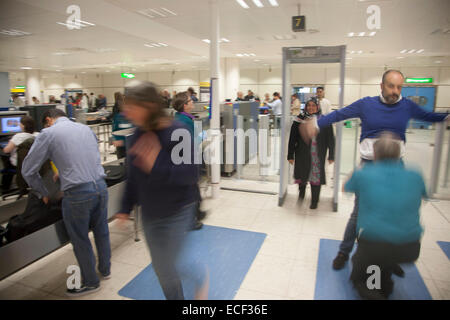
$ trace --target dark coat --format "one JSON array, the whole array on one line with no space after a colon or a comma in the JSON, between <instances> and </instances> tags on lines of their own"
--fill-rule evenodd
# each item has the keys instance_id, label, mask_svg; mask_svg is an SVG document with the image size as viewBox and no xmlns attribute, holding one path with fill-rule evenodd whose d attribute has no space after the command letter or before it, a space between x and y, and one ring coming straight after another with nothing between
<instances>
[{"instance_id":1,"label":"dark coat","mask_svg":"<svg viewBox=\"0 0 450 320\"><path fill-rule=\"evenodd\" d=\"M301 179L302 183L308 181L311 169L311 145L304 142L299 131L300 122L294 121L291 127L288 149L288 160L295 159L294 172L294 179ZM327 150L329 151L328 156L328 160L334 160L335 146L335 140L332 126L328 126L320 129L320 131L316 138L320 167L320 176L321 184L326 184L325 169L325 161Z\"/></svg>"}]
</instances>

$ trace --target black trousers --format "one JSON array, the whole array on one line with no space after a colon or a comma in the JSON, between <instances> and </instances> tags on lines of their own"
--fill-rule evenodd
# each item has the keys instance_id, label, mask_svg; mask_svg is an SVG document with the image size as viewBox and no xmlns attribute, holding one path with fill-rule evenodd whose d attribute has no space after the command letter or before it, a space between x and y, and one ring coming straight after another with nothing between
<instances>
[{"instance_id":1,"label":"black trousers","mask_svg":"<svg viewBox=\"0 0 450 320\"><path fill-rule=\"evenodd\" d=\"M356 251L352 258L353 268L350 278L353 283L359 283L366 285L368 279L373 273L373 271L368 272L368 267L374 265L379 267L381 272L381 277L380 281L382 290L392 285L392 271L395 266L400 263L412 263L418 259L420 252L420 242L418 241L399 245L385 242L378 242L370 241L360 238L358 241L358 246Z\"/></svg>"},{"instance_id":2,"label":"black trousers","mask_svg":"<svg viewBox=\"0 0 450 320\"><path fill-rule=\"evenodd\" d=\"M9 189L10 190L14 175L16 174L17 167L11 164L9 156L1 156L1 160L3 165L3 169L1 171L2 178L1 181L1 191L6 193Z\"/></svg>"},{"instance_id":3,"label":"black trousers","mask_svg":"<svg viewBox=\"0 0 450 320\"><path fill-rule=\"evenodd\" d=\"M116 147L116 154L118 159L121 159L126 157L126 148L123 146L118 146L120 147Z\"/></svg>"}]
</instances>

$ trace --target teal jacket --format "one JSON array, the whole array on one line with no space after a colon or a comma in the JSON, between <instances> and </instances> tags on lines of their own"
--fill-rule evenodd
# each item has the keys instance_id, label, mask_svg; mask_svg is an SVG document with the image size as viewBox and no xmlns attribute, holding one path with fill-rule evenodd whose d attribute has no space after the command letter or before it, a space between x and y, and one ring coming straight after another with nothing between
<instances>
[{"instance_id":1,"label":"teal jacket","mask_svg":"<svg viewBox=\"0 0 450 320\"><path fill-rule=\"evenodd\" d=\"M175 115L175 120L179 121L185 124L189 130L192 136L193 136L194 132L194 124L193 119L182 113L178 112Z\"/></svg>"},{"instance_id":2,"label":"teal jacket","mask_svg":"<svg viewBox=\"0 0 450 320\"><path fill-rule=\"evenodd\" d=\"M120 113L116 113L113 118L112 125L112 131L113 139L116 141L121 140L125 140L125 136L118 136L114 135L115 130L116 131L132 128L134 126Z\"/></svg>"},{"instance_id":3,"label":"teal jacket","mask_svg":"<svg viewBox=\"0 0 450 320\"><path fill-rule=\"evenodd\" d=\"M392 161L384 160L366 164L359 170L355 171L350 179L345 185L345 191L356 193L359 197L359 207L357 223L357 229L360 237L372 241L378 241L399 244L419 241L423 231L421 224L419 211L422 199L427 196L424 182L420 173L411 169L406 169L400 161Z\"/></svg>"}]
</instances>

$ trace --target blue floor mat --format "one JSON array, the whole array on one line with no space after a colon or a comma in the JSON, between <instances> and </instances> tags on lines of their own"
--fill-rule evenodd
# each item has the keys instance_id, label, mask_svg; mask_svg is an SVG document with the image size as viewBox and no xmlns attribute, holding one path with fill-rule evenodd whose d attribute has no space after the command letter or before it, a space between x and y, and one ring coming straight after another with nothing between
<instances>
[{"instance_id":1,"label":"blue floor mat","mask_svg":"<svg viewBox=\"0 0 450 320\"><path fill-rule=\"evenodd\" d=\"M359 296L351 283L349 279L351 271L351 260L348 261L343 269L337 271L332 268L332 262L338 252L340 241L327 239L321 239L320 242L319 256L317 270L314 300L360 300ZM415 265L413 264L401 265L405 273L405 277L401 278L394 275L392 277L394 283L394 290L388 299L393 300L431 300L432 298ZM355 247L352 253L354 253Z\"/></svg>"},{"instance_id":2,"label":"blue floor mat","mask_svg":"<svg viewBox=\"0 0 450 320\"><path fill-rule=\"evenodd\" d=\"M260 248L267 234L206 225L202 229L189 233L185 250L183 256L189 257L192 261L201 261L205 263L208 268L210 275L210 286L208 299L221 300L232 300L237 292ZM131 281L117 293L122 296L137 300L164 300L165 298L151 263ZM193 280L188 277L182 276L182 281L184 293L186 299L193 299L195 285ZM190 269L186 266L180 270L187 270Z\"/></svg>"},{"instance_id":3,"label":"blue floor mat","mask_svg":"<svg viewBox=\"0 0 450 320\"><path fill-rule=\"evenodd\" d=\"M437 242L438 244L444 252L448 258L449 260L450 258L450 242L440 241Z\"/></svg>"}]
</instances>

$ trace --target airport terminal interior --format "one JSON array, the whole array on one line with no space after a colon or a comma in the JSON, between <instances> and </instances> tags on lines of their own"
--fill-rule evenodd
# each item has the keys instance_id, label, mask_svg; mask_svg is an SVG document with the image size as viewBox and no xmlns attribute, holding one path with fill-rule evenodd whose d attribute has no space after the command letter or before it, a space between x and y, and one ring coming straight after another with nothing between
<instances>
[{"instance_id":1,"label":"airport terminal interior","mask_svg":"<svg viewBox=\"0 0 450 320\"><path fill-rule=\"evenodd\" d=\"M291 127L298 115L308 114L307 105L312 98L320 106L323 117L365 97L383 98L380 84L385 71L393 69L401 72L404 79L400 94L426 111L444 114L450 111L450 1L444 0L29 0L1 0L0 5L0 163L2 186L0 200L0 300L61 300L65 299L112 300L159 300L165 298L154 270L144 231L141 208L137 205L123 226L117 218L127 180L107 176L110 172L130 165L119 151L127 152L126 146L116 144L118 135L127 141L135 128L115 126L118 103L127 88L148 81L156 86L164 101L163 111L171 118L177 113L172 104L176 95L189 89L196 134L205 160L200 169L199 189L202 199L200 209L206 213L200 228L190 231L184 252L205 264L209 273L209 300L357 300L362 298L351 284L352 254L341 268L334 268L333 264L356 201L354 193L344 192L342 187L354 171L361 168L361 153L366 145L361 142L365 118L352 117L332 124L334 139L332 161L324 160L326 183L322 186L317 208L313 208L312 189L307 185L305 198L301 200L294 166L287 159ZM99 154L108 179L108 221L111 250L111 277L100 281L99 290L79 297L67 297L66 292L77 260L61 216L20 235L8 231L16 218L29 210L32 191L21 183L23 178L9 162L12 155L4 150L14 135L24 130L21 121L25 115L34 119L36 133L43 129L42 115L53 108L64 111L70 120L89 126L97 138ZM448 118L440 123L410 118L404 133L406 142L402 159L406 167L419 171L424 179L427 196L420 201L420 222L424 230L420 240L420 256L412 263L400 263L404 275L393 274L392 300L450 300L450 123ZM220 152L223 164L209 164L207 149L215 142L212 129L219 129L223 136ZM181 275L185 299L194 299L194 286L188 276ZM93 232L88 235L97 255ZM246 132L242 140L236 132Z\"/></svg>"}]
</instances>

